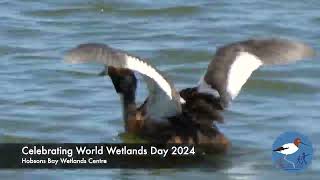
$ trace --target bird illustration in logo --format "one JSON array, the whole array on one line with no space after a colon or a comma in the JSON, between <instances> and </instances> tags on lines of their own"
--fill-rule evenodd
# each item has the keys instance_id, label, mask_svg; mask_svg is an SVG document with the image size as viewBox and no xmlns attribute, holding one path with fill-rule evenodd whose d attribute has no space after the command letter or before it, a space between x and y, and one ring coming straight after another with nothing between
<instances>
[{"instance_id":1,"label":"bird illustration in logo","mask_svg":"<svg viewBox=\"0 0 320 180\"><path fill-rule=\"evenodd\" d=\"M299 145L301 144L305 145L309 146L308 145L302 142L300 138L295 138L293 142L294 143L287 143L282 145L282 146L275 149L272 151L280 153L286 155L282 158L286 161L291 164L292 164L293 168L295 168L295 163L293 163L293 162L286 159L287 156L295 153L299 150Z\"/></svg>"}]
</instances>

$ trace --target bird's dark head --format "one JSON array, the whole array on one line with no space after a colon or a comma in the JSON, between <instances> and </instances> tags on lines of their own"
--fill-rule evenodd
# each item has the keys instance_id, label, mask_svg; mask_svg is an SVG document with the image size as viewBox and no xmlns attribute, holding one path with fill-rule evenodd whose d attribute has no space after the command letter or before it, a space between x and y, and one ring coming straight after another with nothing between
<instances>
[{"instance_id":1,"label":"bird's dark head","mask_svg":"<svg viewBox=\"0 0 320 180\"><path fill-rule=\"evenodd\" d=\"M310 145L306 144L303 142L302 141L300 138L296 138L294 141L294 143L297 147L301 144L308 146Z\"/></svg>"},{"instance_id":2,"label":"bird's dark head","mask_svg":"<svg viewBox=\"0 0 320 180\"><path fill-rule=\"evenodd\" d=\"M119 68L108 67L108 74L110 77L112 81L117 92L118 93L122 94L125 96L133 96L132 99L135 95L135 94L137 86L137 80L133 72L133 71L127 69Z\"/></svg>"},{"instance_id":3,"label":"bird's dark head","mask_svg":"<svg viewBox=\"0 0 320 180\"><path fill-rule=\"evenodd\" d=\"M294 144L298 147L302 142L300 138L296 138L294 141Z\"/></svg>"},{"instance_id":4,"label":"bird's dark head","mask_svg":"<svg viewBox=\"0 0 320 180\"><path fill-rule=\"evenodd\" d=\"M301 139L300 138L296 138L293 143L297 146L299 146L300 143L301 145Z\"/></svg>"},{"instance_id":5,"label":"bird's dark head","mask_svg":"<svg viewBox=\"0 0 320 180\"><path fill-rule=\"evenodd\" d=\"M183 111L188 111L188 113L193 114L199 121L202 120L209 120L214 121L223 122L223 118L220 112L224 109L219 98L217 98L209 94L203 93L198 92L196 87L193 88L187 88L180 91L180 95L186 102L183 106Z\"/></svg>"}]
</instances>

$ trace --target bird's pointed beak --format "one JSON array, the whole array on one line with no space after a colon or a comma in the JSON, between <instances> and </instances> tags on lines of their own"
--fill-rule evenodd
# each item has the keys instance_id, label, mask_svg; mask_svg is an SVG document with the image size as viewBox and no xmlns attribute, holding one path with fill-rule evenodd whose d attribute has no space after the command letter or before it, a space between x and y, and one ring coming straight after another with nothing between
<instances>
[{"instance_id":1,"label":"bird's pointed beak","mask_svg":"<svg viewBox=\"0 0 320 180\"><path fill-rule=\"evenodd\" d=\"M302 142L300 143L307 146L311 146Z\"/></svg>"}]
</instances>

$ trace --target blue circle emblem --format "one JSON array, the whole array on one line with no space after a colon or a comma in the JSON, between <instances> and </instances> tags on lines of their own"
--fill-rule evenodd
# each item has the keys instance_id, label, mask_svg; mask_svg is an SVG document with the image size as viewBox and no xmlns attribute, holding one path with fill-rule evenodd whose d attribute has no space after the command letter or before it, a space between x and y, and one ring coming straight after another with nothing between
<instances>
[{"instance_id":1,"label":"blue circle emblem","mask_svg":"<svg viewBox=\"0 0 320 180\"><path fill-rule=\"evenodd\" d=\"M301 172L305 170L311 163L313 156L313 149L312 144L308 137L300 133L296 132L286 132L282 134L274 141L272 148L272 159L273 163L276 167L284 170L290 172Z\"/></svg>"}]
</instances>

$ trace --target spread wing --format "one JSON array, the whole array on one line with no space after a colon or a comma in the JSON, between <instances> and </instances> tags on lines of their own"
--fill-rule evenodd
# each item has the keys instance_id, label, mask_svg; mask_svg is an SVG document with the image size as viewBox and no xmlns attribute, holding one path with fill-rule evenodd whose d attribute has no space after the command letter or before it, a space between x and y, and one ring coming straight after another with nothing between
<instances>
[{"instance_id":1,"label":"spread wing","mask_svg":"<svg viewBox=\"0 0 320 180\"><path fill-rule=\"evenodd\" d=\"M309 46L300 42L282 39L254 39L233 43L225 46L218 49L213 59L210 63L204 77L199 81L198 90L200 92L212 94L214 96L220 98L221 104L224 108L238 95L242 87L248 79L254 70L263 65L271 65L292 63L303 59L312 57L315 55L315 51Z\"/></svg>"},{"instance_id":2,"label":"spread wing","mask_svg":"<svg viewBox=\"0 0 320 180\"><path fill-rule=\"evenodd\" d=\"M184 101L180 97L173 85L155 68L149 64L143 59L129 54L123 51L112 48L104 44L92 43L82 44L71 50L66 53L65 60L70 63L85 63L94 61L95 62L100 63L106 66L111 66L117 68L125 68L130 70L135 71L143 75L146 81L149 92L149 95L147 103L147 112L150 116L159 117L163 117L172 116L177 114L181 112L181 105L180 101Z\"/></svg>"}]
</instances>

